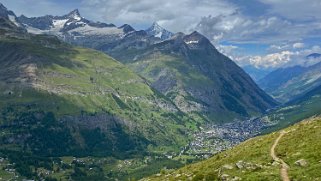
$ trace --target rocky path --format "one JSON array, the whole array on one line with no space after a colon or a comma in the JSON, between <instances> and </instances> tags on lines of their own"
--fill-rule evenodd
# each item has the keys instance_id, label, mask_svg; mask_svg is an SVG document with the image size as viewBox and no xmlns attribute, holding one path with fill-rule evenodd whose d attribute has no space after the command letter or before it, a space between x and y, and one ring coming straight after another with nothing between
<instances>
[{"instance_id":1,"label":"rocky path","mask_svg":"<svg viewBox=\"0 0 321 181\"><path fill-rule=\"evenodd\" d=\"M271 148L270 150L270 154L274 161L279 162L277 163L281 163L280 174L281 177L283 181L290 181L288 174L288 170L289 166L280 158L275 154L275 149L278 144L279 140L288 132L282 131L279 136L274 142L274 143Z\"/></svg>"}]
</instances>

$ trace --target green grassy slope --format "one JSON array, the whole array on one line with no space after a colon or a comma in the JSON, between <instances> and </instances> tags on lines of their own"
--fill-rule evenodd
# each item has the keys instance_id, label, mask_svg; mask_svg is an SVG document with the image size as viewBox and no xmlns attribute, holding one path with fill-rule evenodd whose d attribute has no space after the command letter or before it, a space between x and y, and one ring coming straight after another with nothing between
<instances>
[{"instance_id":1,"label":"green grassy slope","mask_svg":"<svg viewBox=\"0 0 321 181\"><path fill-rule=\"evenodd\" d=\"M224 179L247 180L280 180L279 170L280 165L273 161L272 157L270 155L270 150L275 140L279 136L280 132L275 132L270 134L250 139L231 149L218 154L207 160L194 164L186 166L181 169L175 171L165 170L159 174L145 180L220 180ZM294 125L283 130L287 132L281 139L276 147L276 152L277 156L284 160L290 167L288 171L290 179L297 180L321 180L321 156L321 146L320 142L321 136L321 118L313 118ZM294 162L303 159L308 163L306 166L299 165Z\"/></svg>"},{"instance_id":2,"label":"green grassy slope","mask_svg":"<svg viewBox=\"0 0 321 181\"><path fill-rule=\"evenodd\" d=\"M8 126L9 121L15 121L20 113L26 113L37 114L37 112L52 112L57 120L66 122L67 129L76 129L72 136L81 144L85 136L80 133L82 129L94 130L99 129L103 132L112 131L107 134L112 136L114 127L131 136L135 139L142 139L145 145L150 151L169 150L178 150L180 146L186 144L188 139L187 132L196 128L194 121L178 110L174 104L149 86L146 81L120 63L102 53L92 50L75 47L62 43L53 37L24 34L13 34L9 36L5 30L0 35L0 105L2 112L1 123ZM13 112L15 116L7 117L8 114ZM108 147L100 149L114 149Z\"/></svg>"}]
</instances>

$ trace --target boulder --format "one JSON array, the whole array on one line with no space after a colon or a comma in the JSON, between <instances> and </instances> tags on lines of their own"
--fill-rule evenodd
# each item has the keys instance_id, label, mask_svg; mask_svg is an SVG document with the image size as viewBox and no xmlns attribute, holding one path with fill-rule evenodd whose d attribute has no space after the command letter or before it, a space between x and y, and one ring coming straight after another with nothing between
<instances>
[{"instance_id":1,"label":"boulder","mask_svg":"<svg viewBox=\"0 0 321 181\"><path fill-rule=\"evenodd\" d=\"M245 162L241 160L242 161L239 161L235 164L238 169L243 169L245 164Z\"/></svg>"},{"instance_id":2,"label":"boulder","mask_svg":"<svg viewBox=\"0 0 321 181\"><path fill-rule=\"evenodd\" d=\"M263 167L262 165L248 162L245 162L241 160L242 161L239 161L235 164L238 169L242 169L253 170L257 170L262 168Z\"/></svg>"},{"instance_id":3,"label":"boulder","mask_svg":"<svg viewBox=\"0 0 321 181\"><path fill-rule=\"evenodd\" d=\"M299 166L304 167L308 166L308 162L304 159L299 159L301 160L298 160L294 163Z\"/></svg>"}]
</instances>

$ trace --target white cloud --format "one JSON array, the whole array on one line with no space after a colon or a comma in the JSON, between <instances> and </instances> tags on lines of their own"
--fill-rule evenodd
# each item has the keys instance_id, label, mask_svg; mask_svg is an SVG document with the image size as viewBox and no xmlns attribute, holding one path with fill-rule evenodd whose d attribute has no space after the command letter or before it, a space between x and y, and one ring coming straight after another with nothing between
<instances>
[{"instance_id":1,"label":"white cloud","mask_svg":"<svg viewBox=\"0 0 321 181\"><path fill-rule=\"evenodd\" d=\"M274 68L282 66L286 64L291 60L291 56L295 54L294 53L289 51L282 51L282 52L270 54L263 56L256 56L252 57L249 59L249 63L256 66L257 67L263 67L265 68L270 67Z\"/></svg>"},{"instance_id":2,"label":"white cloud","mask_svg":"<svg viewBox=\"0 0 321 181\"><path fill-rule=\"evenodd\" d=\"M298 49L304 48L305 44L304 46L304 43L294 43L293 46L293 48Z\"/></svg>"},{"instance_id":3,"label":"white cloud","mask_svg":"<svg viewBox=\"0 0 321 181\"><path fill-rule=\"evenodd\" d=\"M283 18L278 16L269 16L253 17L245 16L239 12L226 15L211 16L203 17L199 24L195 27L201 32L214 41L219 41L217 40L239 43L254 43L277 44L283 42L296 42L300 41L305 38L312 38L321 36L321 22L316 21L304 22L294 22ZM217 39L213 40L213 38L214 37Z\"/></svg>"},{"instance_id":4,"label":"white cloud","mask_svg":"<svg viewBox=\"0 0 321 181\"><path fill-rule=\"evenodd\" d=\"M315 64L321 62L321 57L315 58L311 58L307 59L307 56L313 53L321 53L321 47L319 46L313 46L313 47L299 51L298 50L297 56L293 57L293 61L292 59L291 64L286 65L289 66L298 65L305 66L310 66Z\"/></svg>"},{"instance_id":5,"label":"white cloud","mask_svg":"<svg viewBox=\"0 0 321 181\"><path fill-rule=\"evenodd\" d=\"M284 50L276 53L272 53L265 55L258 55L250 56L252 55L242 56L234 56L234 60L238 65L242 66L251 65L256 67L265 69L266 68L272 68L289 67L297 65L306 66L310 66L315 64L321 62L321 57L308 59L307 56L313 53L321 53L321 47L319 46L314 46L308 49L302 49L298 51L294 51Z\"/></svg>"}]
</instances>

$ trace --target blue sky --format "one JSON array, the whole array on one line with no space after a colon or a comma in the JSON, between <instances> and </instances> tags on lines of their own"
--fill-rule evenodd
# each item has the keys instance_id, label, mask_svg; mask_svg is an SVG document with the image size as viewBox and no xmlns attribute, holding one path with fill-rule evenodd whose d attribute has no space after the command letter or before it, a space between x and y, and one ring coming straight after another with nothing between
<instances>
[{"instance_id":1,"label":"blue sky","mask_svg":"<svg viewBox=\"0 0 321 181\"><path fill-rule=\"evenodd\" d=\"M285 66L289 64L301 64L305 56L314 52L321 53L320 43L321 41L321 0L174 0L86 0L1 0L2 3L18 15L23 14L27 16L40 16L48 14L57 15L63 15L74 9L78 8L82 16L93 21L99 21L121 25L125 23L131 24L137 29L146 29L152 22L156 21L161 25L171 31L188 33L195 30L199 31L209 38L218 49L230 57L240 65L245 65L250 64L259 67L276 67Z\"/></svg>"}]
</instances>

